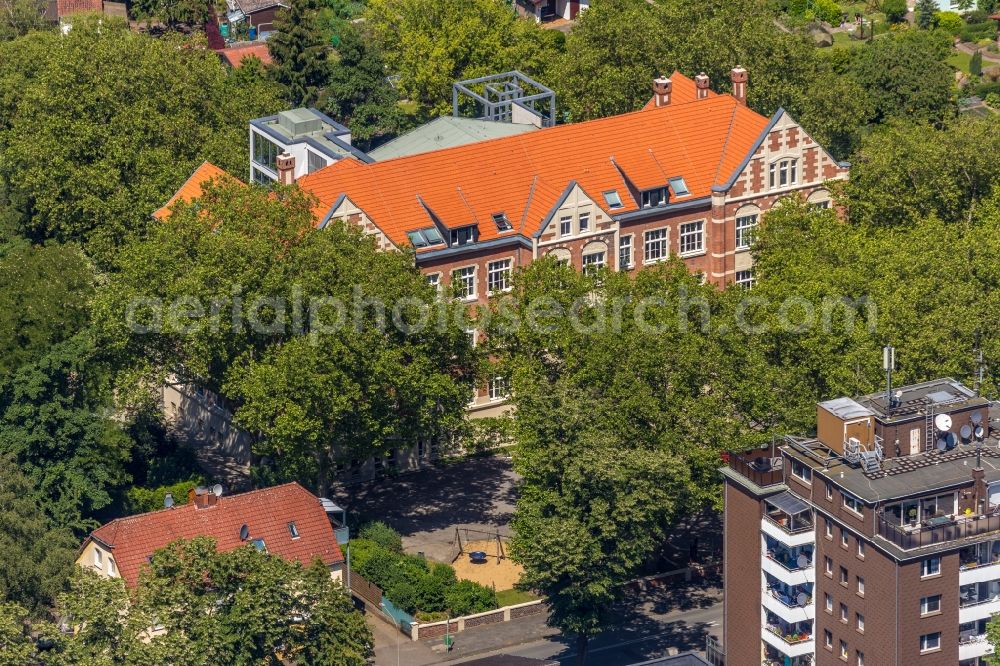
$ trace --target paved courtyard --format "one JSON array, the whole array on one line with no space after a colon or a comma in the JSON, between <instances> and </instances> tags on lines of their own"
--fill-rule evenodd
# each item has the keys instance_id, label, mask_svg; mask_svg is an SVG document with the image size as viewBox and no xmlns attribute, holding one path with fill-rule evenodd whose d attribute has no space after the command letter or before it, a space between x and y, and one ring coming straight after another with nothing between
<instances>
[{"instance_id":1,"label":"paved courtyard","mask_svg":"<svg viewBox=\"0 0 1000 666\"><path fill-rule=\"evenodd\" d=\"M486 457L475 457L451 463L444 463L418 471L370 481L342 488L336 492L336 500L348 509L350 525L356 526L368 520L382 520L401 533L405 550L410 553L423 552L428 558L449 563L454 553L455 528L466 528L509 535L511 531L509 525L514 509L518 476L513 472L508 456L497 455Z\"/></svg>"}]
</instances>

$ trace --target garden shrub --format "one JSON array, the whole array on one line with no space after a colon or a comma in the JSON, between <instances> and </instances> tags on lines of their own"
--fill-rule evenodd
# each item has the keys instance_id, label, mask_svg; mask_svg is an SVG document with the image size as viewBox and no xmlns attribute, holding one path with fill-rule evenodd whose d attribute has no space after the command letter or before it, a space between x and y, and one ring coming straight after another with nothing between
<instances>
[{"instance_id":1,"label":"garden shrub","mask_svg":"<svg viewBox=\"0 0 1000 666\"><path fill-rule=\"evenodd\" d=\"M144 513L164 509L164 499L167 492L171 493L175 505L179 506L188 503L188 491L203 482L202 477L196 477L168 485L159 486L155 488L131 487L126 491L125 508L128 513Z\"/></svg>"},{"instance_id":2,"label":"garden shrub","mask_svg":"<svg viewBox=\"0 0 1000 666\"><path fill-rule=\"evenodd\" d=\"M977 23L968 23L960 30L959 35L962 41L969 42L977 42L984 39L995 39L997 31L996 23L992 21Z\"/></svg>"},{"instance_id":3,"label":"garden shrub","mask_svg":"<svg viewBox=\"0 0 1000 666\"><path fill-rule=\"evenodd\" d=\"M495 596L492 590L474 582L466 580L461 580L446 591L446 604L454 615L466 615L483 612L496 608Z\"/></svg>"},{"instance_id":4,"label":"garden shrub","mask_svg":"<svg viewBox=\"0 0 1000 666\"><path fill-rule=\"evenodd\" d=\"M401 535L396 531L385 523L380 521L373 521L364 525L359 532L359 538L372 541L393 552L402 553L402 546Z\"/></svg>"},{"instance_id":5,"label":"garden shrub","mask_svg":"<svg viewBox=\"0 0 1000 666\"><path fill-rule=\"evenodd\" d=\"M957 35L961 30L964 24L962 18L958 13L950 11L941 11L935 13L935 22L939 28L947 32L951 35Z\"/></svg>"},{"instance_id":6,"label":"garden shrub","mask_svg":"<svg viewBox=\"0 0 1000 666\"><path fill-rule=\"evenodd\" d=\"M815 13L817 18L833 25L839 25L843 14L843 11L839 4L833 0L814 0L812 4L812 8Z\"/></svg>"}]
</instances>

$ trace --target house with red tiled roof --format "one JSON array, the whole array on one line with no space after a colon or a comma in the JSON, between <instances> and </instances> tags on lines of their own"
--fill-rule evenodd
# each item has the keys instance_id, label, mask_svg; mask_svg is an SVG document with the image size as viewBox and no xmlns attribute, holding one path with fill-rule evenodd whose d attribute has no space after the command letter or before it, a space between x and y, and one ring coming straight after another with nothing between
<instances>
[{"instance_id":1,"label":"house with red tiled roof","mask_svg":"<svg viewBox=\"0 0 1000 666\"><path fill-rule=\"evenodd\" d=\"M237 46L233 46L217 50L224 63L238 69L246 58L255 57L259 59L265 66L269 64L273 61L266 43L254 43Z\"/></svg>"},{"instance_id":2,"label":"house with red tiled roof","mask_svg":"<svg viewBox=\"0 0 1000 666\"><path fill-rule=\"evenodd\" d=\"M173 206L179 202L188 203L201 197L204 193L206 187L209 183L224 180L240 181L224 170L207 161L202 163L162 207L152 213L153 217L162 221L171 215Z\"/></svg>"},{"instance_id":3,"label":"house with red tiled roof","mask_svg":"<svg viewBox=\"0 0 1000 666\"><path fill-rule=\"evenodd\" d=\"M329 567L334 578L340 579L344 560L333 525L321 500L297 483L283 485L227 496L204 488L192 489L188 504L171 506L162 510L116 519L96 529L86 538L79 552L77 564L106 576L123 578L130 588L138 584L140 571L155 551L177 540L205 536L214 538L219 551L225 552L248 544L284 559L309 564L318 558Z\"/></svg>"}]
</instances>

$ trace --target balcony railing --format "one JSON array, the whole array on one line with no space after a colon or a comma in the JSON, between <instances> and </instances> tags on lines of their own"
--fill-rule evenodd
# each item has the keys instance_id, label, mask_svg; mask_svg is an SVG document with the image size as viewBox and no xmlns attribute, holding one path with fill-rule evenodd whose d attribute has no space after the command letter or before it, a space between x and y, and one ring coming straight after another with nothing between
<instances>
[{"instance_id":1,"label":"balcony railing","mask_svg":"<svg viewBox=\"0 0 1000 666\"><path fill-rule=\"evenodd\" d=\"M773 465L770 457L762 457L750 459L742 454L729 453L729 467L736 472L747 478L760 487L766 487L781 484L784 479L781 464Z\"/></svg>"},{"instance_id":2,"label":"balcony railing","mask_svg":"<svg viewBox=\"0 0 1000 666\"><path fill-rule=\"evenodd\" d=\"M800 604L798 597L799 593L795 593L794 597L771 588L766 591L783 605L789 608L804 608L809 606L812 602L812 597L807 593L803 593L804 599Z\"/></svg>"},{"instance_id":3,"label":"balcony railing","mask_svg":"<svg viewBox=\"0 0 1000 666\"><path fill-rule=\"evenodd\" d=\"M988 639L986 634L960 634L959 639L959 645L965 645L979 643L984 642Z\"/></svg>"},{"instance_id":4,"label":"balcony railing","mask_svg":"<svg viewBox=\"0 0 1000 666\"><path fill-rule=\"evenodd\" d=\"M1000 515L992 515L981 517L955 517L944 523L936 525L922 525L909 529L893 524L880 513L877 522L878 534L904 550L919 548L982 535L1000 530Z\"/></svg>"},{"instance_id":5,"label":"balcony railing","mask_svg":"<svg viewBox=\"0 0 1000 666\"><path fill-rule=\"evenodd\" d=\"M811 633L804 631L786 633L780 626L769 624L765 626L768 631L782 639L786 644L793 645L811 640L812 637Z\"/></svg>"},{"instance_id":6,"label":"balcony railing","mask_svg":"<svg viewBox=\"0 0 1000 666\"><path fill-rule=\"evenodd\" d=\"M793 572L804 571L812 568L813 564L812 560L806 556L806 561L803 566L799 566L798 558L793 558L791 554L786 552L769 550L765 554L766 558L776 563L788 572Z\"/></svg>"},{"instance_id":7,"label":"balcony railing","mask_svg":"<svg viewBox=\"0 0 1000 666\"><path fill-rule=\"evenodd\" d=\"M775 516L765 513L764 515L767 520L789 534L795 534L812 531L815 528L811 518L802 518L803 514L799 514L790 517L786 514L780 514Z\"/></svg>"}]
</instances>

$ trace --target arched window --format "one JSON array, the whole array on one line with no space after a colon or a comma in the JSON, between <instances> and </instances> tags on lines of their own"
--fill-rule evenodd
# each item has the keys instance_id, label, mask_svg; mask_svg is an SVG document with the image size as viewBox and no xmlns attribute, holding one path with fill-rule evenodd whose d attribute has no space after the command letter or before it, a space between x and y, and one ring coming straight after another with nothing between
<instances>
[{"instance_id":1,"label":"arched window","mask_svg":"<svg viewBox=\"0 0 1000 666\"><path fill-rule=\"evenodd\" d=\"M807 197L807 205L811 210L828 209L831 205L831 199L829 191L821 188L814 191Z\"/></svg>"},{"instance_id":2,"label":"arched window","mask_svg":"<svg viewBox=\"0 0 1000 666\"><path fill-rule=\"evenodd\" d=\"M761 209L755 205L746 205L737 210L735 218L735 246L737 250L748 249L752 244L756 228L760 222Z\"/></svg>"},{"instance_id":3,"label":"arched window","mask_svg":"<svg viewBox=\"0 0 1000 666\"><path fill-rule=\"evenodd\" d=\"M565 248L556 248L547 253L547 256L553 257L559 264L568 265L571 263L571 254L569 250Z\"/></svg>"},{"instance_id":4,"label":"arched window","mask_svg":"<svg viewBox=\"0 0 1000 666\"><path fill-rule=\"evenodd\" d=\"M602 241L594 241L586 245L583 250L582 257L582 263L584 272L586 273L594 271L607 266L607 244Z\"/></svg>"}]
</instances>

